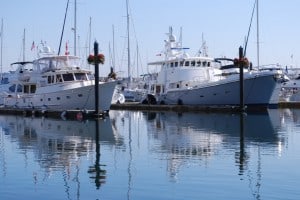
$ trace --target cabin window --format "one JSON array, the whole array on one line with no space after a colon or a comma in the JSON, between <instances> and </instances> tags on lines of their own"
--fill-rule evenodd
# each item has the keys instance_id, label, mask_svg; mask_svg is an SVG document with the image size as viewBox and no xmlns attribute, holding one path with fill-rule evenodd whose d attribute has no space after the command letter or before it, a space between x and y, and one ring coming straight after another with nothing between
<instances>
[{"instance_id":1,"label":"cabin window","mask_svg":"<svg viewBox=\"0 0 300 200\"><path fill-rule=\"evenodd\" d=\"M57 100L60 100L60 97L57 97Z\"/></svg>"},{"instance_id":2,"label":"cabin window","mask_svg":"<svg viewBox=\"0 0 300 200\"><path fill-rule=\"evenodd\" d=\"M61 74L57 74L56 77L56 82L62 82L62 79Z\"/></svg>"},{"instance_id":3,"label":"cabin window","mask_svg":"<svg viewBox=\"0 0 300 200\"><path fill-rule=\"evenodd\" d=\"M24 85L24 93L29 93L30 90L29 85Z\"/></svg>"},{"instance_id":4,"label":"cabin window","mask_svg":"<svg viewBox=\"0 0 300 200\"><path fill-rule=\"evenodd\" d=\"M88 79L89 80L94 80L95 78L93 74L89 73L88 75L87 73Z\"/></svg>"},{"instance_id":5,"label":"cabin window","mask_svg":"<svg viewBox=\"0 0 300 200\"><path fill-rule=\"evenodd\" d=\"M207 64L209 68L211 63L209 61Z\"/></svg>"},{"instance_id":6,"label":"cabin window","mask_svg":"<svg viewBox=\"0 0 300 200\"><path fill-rule=\"evenodd\" d=\"M78 94L78 97L82 97L83 95L82 94Z\"/></svg>"},{"instance_id":7,"label":"cabin window","mask_svg":"<svg viewBox=\"0 0 300 200\"><path fill-rule=\"evenodd\" d=\"M196 61L195 63L195 61L191 61L191 66L195 66Z\"/></svg>"},{"instance_id":8,"label":"cabin window","mask_svg":"<svg viewBox=\"0 0 300 200\"><path fill-rule=\"evenodd\" d=\"M48 76L48 84L50 84L54 82L54 76Z\"/></svg>"},{"instance_id":9,"label":"cabin window","mask_svg":"<svg viewBox=\"0 0 300 200\"><path fill-rule=\"evenodd\" d=\"M23 90L23 89L22 85L18 84L17 87L17 92L22 92Z\"/></svg>"},{"instance_id":10,"label":"cabin window","mask_svg":"<svg viewBox=\"0 0 300 200\"><path fill-rule=\"evenodd\" d=\"M151 91L154 91L154 87L155 86L151 85Z\"/></svg>"},{"instance_id":11,"label":"cabin window","mask_svg":"<svg viewBox=\"0 0 300 200\"><path fill-rule=\"evenodd\" d=\"M17 92L22 92L23 90L23 89L22 85L18 84L18 85L13 84L13 85L9 87L9 91L14 92L15 92L16 89L16 93ZM16 86L17 87L17 91L16 88Z\"/></svg>"},{"instance_id":12,"label":"cabin window","mask_svg":"<svg viewBox=\"0 0 300 200\"><path fill-rule=\"evenodd\" d=\"M189 66L190 64L189 60L188 62L187 60L185 63L185 66Z\"/></svg>"},{"instance_id":13,"label":"cabin window","mask_svg":"<svg viewBox=\"0 0 300 200\"><path fill-rule=\"evenodd\" d=\"M69 74L63 74L63 80L66 81L73 81L74 79L73 74L71 73L67 73Z\"/></svg>"},{"instance_id":14,"label":"cabin window","mask_svg":"<svg viewBox=\"0 0 300 200\"><path fill-rule=\"evenodd\" d=\"M84 73L75 73L75 76L76 80L87 80L86 74Z\"/></svg>"},{"instance_id":15,"label":"cabin window","mask_svg":"<svg viewBox=\"0 0 300 200\"><path fill-rule=\"evenodd\" d=\"M156 87L156 92L158 95L161 91L161 87L162 86L158 85Z\"/></svg>"},{"instance_id":16,"label":"cabin window","mask_svg":"<svg viewBox=\"0 0 300 200\"><path fill-rule=\"evenodd\" d=\"M201 65L201 61L197 61L197 67L200 67Z\"/></svg>"},{"instance_id":17,"label":"cabin window","mask_svg":"<svg viewBox=\"0 0 300 200\"><path fill-rule=\"evenodd\" d=\"M170 63L170 66L173 67L173 63Z\"/></svg>"},{"instance_id":18,"label":"cabin window","mask_svg":"<svg viewBox=\"0 0 300 200\"><path fill-rule=\"evenodd\" d=\"M31 88L30 93L35 93L36 91L36 85L31 85Z\"/></svg>"},{"instance_id":19,"label":"cabin window","mask_svg":"<svg viewBox=\"0 0 300 200\"><path fill-rule=\"evenodd\" d=\"M178 62L175 62L175 67L178 67Z\"/></svg>"},{"instance_id":20,"label":"cabin window","mask_svg":"<svg viewBox=\"0 0 300 200\"><path fill-rule=\"evenodd\" d=\"M206 61L202 61L204 62L202 63L204 67L206 66L207 62Z\"/></svg>"},{"instance_id":21,"label":"cabin window","mask_svg":"<svg viewBox=\"0 0 300 200\"><path fill-rule=\"evenodd\" d=\"M184 61L180 61L180 66L183 66L184 65Z\"/></svg>"}]
</instances>

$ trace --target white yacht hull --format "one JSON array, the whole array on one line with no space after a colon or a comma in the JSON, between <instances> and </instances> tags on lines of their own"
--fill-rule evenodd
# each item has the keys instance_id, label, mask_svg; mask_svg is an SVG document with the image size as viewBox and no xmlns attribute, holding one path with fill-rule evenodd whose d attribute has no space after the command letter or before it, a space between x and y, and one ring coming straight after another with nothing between
<instances>
[{"instance_id":1,"label":"white yacht hull","mask_svg":"<svg viewBox=\"0 0 300 200\"><path fill-rule=\"evenodd\" d=\"M203 85L187 89L170 90L165 93L161 95L157 98L158 103L171 104L196 105L240 105L240 83L238 78L235 79L219 81L214 83L210 83ZM276 82L274 78L274 74L270 73L268 74L260 75L258 74L254 76L250 77L245 77L244 82L244 105L267 105L270 103L271 97L276 85Z\"/></svg>"},{"instance_id":2,"label":"white yacht hull","mask_svg":"<svg viewBox=\"0 0 300 200\"><path fill-rule=\"evenodd\" d=\"M56 110L95 110L95 89L94 81L80 81L80 82L68 84L69 83L41 87L37 89L36 93L32 94L21 94L15 93L11 94L4 98L4 106L8 107L24 109L28 108L33 109ZM99 82L99 111L108 111L110 108L114 89L116 85L116 81L112 81L108 82Z\"/></svg>"}]
</instances>

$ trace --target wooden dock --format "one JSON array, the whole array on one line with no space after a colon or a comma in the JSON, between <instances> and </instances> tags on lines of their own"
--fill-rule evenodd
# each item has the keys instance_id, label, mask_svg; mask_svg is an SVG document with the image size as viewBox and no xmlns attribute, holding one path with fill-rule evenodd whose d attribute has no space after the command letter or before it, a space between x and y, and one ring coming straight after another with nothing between
<instances>
[{"instance_id":1,"label":"wooden dock","mask_svg":"<svg viewBox=\"0 0 300 200\"><path fill-rule=\"evenodd\" d=\"M111 104L111 110L124 110L145 111L162 112L160 111L171 112L176 112L180 113L187 112L214 112L219 113L217 112L230 113L237 113L241 112L240 106L198 106L176 105L151 105L129 102L131 103L119 104ZM31 116L32 117L44 117L64 119L77 120L90 119L105 118L109 113L100 113L96 114L93 110L84 111L80 110L67 110L49 111L45 111L33 109L18 109L6 108L2 107L0 110L0 114L5 115L22 115L27 117ZM280 102L276 108L285 108L300 109L300 102ZM244 109L247 112L263 112L268 109L265 107L248 107Z\"/></svg>"}]
</instances>

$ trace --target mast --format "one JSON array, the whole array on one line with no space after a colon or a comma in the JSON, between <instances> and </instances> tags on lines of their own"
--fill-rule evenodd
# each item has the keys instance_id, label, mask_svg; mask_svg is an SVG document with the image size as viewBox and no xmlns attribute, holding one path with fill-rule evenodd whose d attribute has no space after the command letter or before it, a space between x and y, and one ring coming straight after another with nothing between
<instances>
[{"instance_id":1,"label":"mast","mask_svg":"<svg viewBox=\"0 0 300 200\"><path fill-rule=\"evenodd\" d=\"M137 77L139 74L139 70L138 72L139 66L139 50L138 43L136 49L137 47L137 66L136 64L137 68Z\"/></svg>"},{"instance_id":2,"label":"mast","mask_svg":"<svg viewBox=\"0 0 300 200\"><path fill-rule=\"evenodd\" d=\"M127 18L127 34L128 50L128 75L129 83L130 83L132 79L131 74L130 59L130 43L129 32L130 34L129 25L129 14L128 1L130 0L126 0L126 4Z\"/></svg>"},{"instance_id":3,"label":"mast","mask_svg":"<svg viewBox=\"0 0 300 200\"><path fill-rule=\"evenodd\" d=\"M23 48L23 61L25 61L25 39L26 35L25 34L26 32L24 28L23 37L23 46L22 44Z\"/></svg>"},{"instance_id":4,"label":"mast","mask_svg":"<svg viewBox=\"0 0 300 200\"><path fill-rule=\"evenodd\" d=\"M256 7L257 11L256 9L257 13L256 11L257 17L257 65L259 69L260 65L259 53L260 55L259 50L260 50L259 47L259 9L258 0L256 0Z\"/></svg>"},{"instance_id":5,"label":"mast","mask_svg":"<svg viewBox=\"0 0 300 200\"><path fill-rule=\"evenodd\" d=\"M2 70L3 62L2 64L3 60L1 59L3 59L2 55L3 49L3 19L1 19L1 32L0 33L1 41L0 52L1 50L0 57L0 67L1 81L2 79Z\"/></svg>"},{"instance_id":6,"label":"mast","mask_svg":"<svg viewBox=\"0 0 300 200\"><path fill-rule=\"evenodd\" d=\"M88 42L89 40L88 45L88 52L90 52L91 48L90 49L91 39L91 22L92 24L91 20L92 20L90 16L89 25L89 29Z\"/></svg>"},{"instance_id":7,"label":"mast","mask_svg":"<svg viewBox=\"0 0 300 200\"><path fill-rule=\"evenodd\" d=\"M115 73L115 43L114 39L115 35L114 30L114 25L112 25L112 30L113 28L112 32L113 30L113 45L112 43L113 47L112 52L113 50L112 55L113 53L112 64L113 70Z\"/></svg>"},{"instance_id":8,"label":"mast","mask_svg":"<svg viewBox=\"0 0 300 200\"><path fill-rule=\"evenodd\" d=\"M77 36L76 38L77 32L77 0L75 0L74 7L74 56L76 56L76 47L77 49L76 44Z\"/></svg>"},{"instance_id":9,"label":"mast","mask_svg":"<svg viewBox=\"0 0 300 200\"><path fill-rule=\"evenodd\" d=\"M65 24L67 13L69 2L69 0L67 2L67 6L66 7L64 19L63 26L61 34L60 43L59 44L58 55L60 55L61 45L63 37L64 30ZM76 41L76 38L75 39Z\"/></svg>"}]
</instances>

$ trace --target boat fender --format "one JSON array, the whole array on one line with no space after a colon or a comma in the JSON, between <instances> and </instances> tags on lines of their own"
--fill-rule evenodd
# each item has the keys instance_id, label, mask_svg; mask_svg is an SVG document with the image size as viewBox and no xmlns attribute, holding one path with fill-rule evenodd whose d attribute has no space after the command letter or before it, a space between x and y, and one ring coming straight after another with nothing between
<instances>
[{"instance_id":1,"label":"boat fender","mask_svg":"<svg viewBox=\"0 0 300 200\"><path fill-rule=\"evenodd\" d=\"M76 114L76 118L78 121L82 121L83 119L83 112L79 112Z\"/></svg>"},{"instance_id":2,"label":"boat fender","mask_svg":"<svg viewBox=\"0 0 300 200\"><path fill-rule=\"evenodd\" d=\"M62 116L60 117L64 120L66 120L67 115L67 111L63 111L60 116Z\"/></svg>"}]
</instances>

